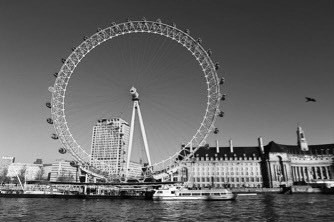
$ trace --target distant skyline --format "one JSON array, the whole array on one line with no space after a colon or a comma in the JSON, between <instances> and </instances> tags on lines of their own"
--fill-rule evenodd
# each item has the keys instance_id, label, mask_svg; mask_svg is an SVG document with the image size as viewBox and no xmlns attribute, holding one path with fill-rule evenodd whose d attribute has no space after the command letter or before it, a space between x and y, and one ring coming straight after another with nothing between
<instances>
[{"instance_id":1,"label":"distant skyline","mask_svg":"<svg viewBox=\"0 0 334 222\"><path fill-rule=\"evenodd\" d=\"M45 163L61 158L72 159L69 155L63 156L58 153L60 142L51 140L50 135L54 128L45 121L50 115L50 110L45 107L45 102L50 101L50 94L46 88L54 84L53 74L61 68L60 59L68 57L71 48L81 43L83 36L91 36L98 27L108 27L113 22L119 23L129 18L134 20L145 17L149 20L161 19L165 23L175 22L180 29L189 28L192 36L201 38L205 48L213 51L212 59L222 64L219 74L227 79L222 91L227 94L227 100L221 104L226 116L215 123L221 134L210 136L209 141L212 146L217 138L221 146L228 146L228 140L232 138L234 146L257 146L257 137L262 136L265 144L273 141L283 144L297 144L296 130L298 124L302 127L309 144L323 144L334 143L334 75L334 1L240 1L201 0L197 1L175 0L165 1L157 0L93 1L15 1L0 1L0 136L0 156L14 156L17 162L32 162L41 157ZM183 47L153 36L146 38L129 36L100 46L79 64L68 92L68 121L79 139L88 144L88 136L98 118L119 114L130 123L128 111L130 106L128 91L133 84L137 87L142 98L143 117L151 136L153 154L159 159L165 157L169 150L154 149L157 143L175 136L178 144L193 134L189 129L196 130L201 119L205 97L199 69L194 60ZM305 97L316 98L316 103L305 103ZM159 134L160 130L170 134L165 138ZM162 48L160 55L155 49ZM157 125L164 127L157 131ZM110 112L115 106L119 108Z\"/></svg>"}]
</instances>

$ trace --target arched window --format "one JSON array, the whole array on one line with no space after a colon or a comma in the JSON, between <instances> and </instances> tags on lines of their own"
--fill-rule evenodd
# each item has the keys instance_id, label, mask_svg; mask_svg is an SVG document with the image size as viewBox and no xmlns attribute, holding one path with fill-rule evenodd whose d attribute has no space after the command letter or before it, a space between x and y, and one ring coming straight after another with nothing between
<instances>
[{"instance_id":1,"label":"arched window","mask_svg":"<svg viewBox=\"0 0 334 222\"><path fill-rule=\"evenodd\" d=\"M284 167L283 161L281 156L277 156L279 160L279 164L277 174L279 181L286 181Z\"/></svg>"}]
</instances>

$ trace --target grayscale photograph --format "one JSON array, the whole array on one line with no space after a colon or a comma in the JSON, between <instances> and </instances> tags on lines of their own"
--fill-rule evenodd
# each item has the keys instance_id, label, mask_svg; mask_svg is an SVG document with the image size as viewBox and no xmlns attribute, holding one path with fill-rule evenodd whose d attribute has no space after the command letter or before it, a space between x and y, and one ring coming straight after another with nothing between
<instances>
[{"instance_id":1,"label":"grayscale photograph","mask_svg":"<svg viewBox=\"0 0 334 222\"><path fill-rule=\"evenodd\" d=\"M334 0L288 0L276 1L254 0L94 0L0 0L0 221L76 222L133 221L153 222L170 221L333 221L334 215L334 22Z\"/></svg>"}]
</instances>

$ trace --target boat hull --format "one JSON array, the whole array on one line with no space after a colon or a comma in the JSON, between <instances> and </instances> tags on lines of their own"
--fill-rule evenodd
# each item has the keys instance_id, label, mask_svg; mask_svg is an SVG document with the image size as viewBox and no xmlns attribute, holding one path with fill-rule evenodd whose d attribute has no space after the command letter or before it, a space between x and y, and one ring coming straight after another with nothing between
<instances>
[{"instance_id":1,"label":"boat hull","mask_svg":"<svg viewBox=\"0 0 334 222\"><path fill-rule=\"evenodd\" d=\"M117 195L107 195L85 194L59 194L57 193L51 194L23 193L16 192L8 193L0 193L0 198L54 198L75 199L137 199L148 200L152 200L153 192L154 191L145 191L147 192L129 193L124 192Z\"/></svg>"},{"instance_id":2,"label":"boat hull","mask_svg":"<svg viewBox=\"0 0 334 222\"><path fill-rule=\"evenodd\" d=\"M143 196L120 196L100 195L85 195L81 194L77 195L70 195L46 194L0 194L0 198L53 198L72 199L148 199L146 200L152 199L151 197Z\"/></svg>"},{"instance_id":3,"label":"boat hull","mask_svg":"<svg viewBox=\"0 0 334 222\"><path fill-rule=\"evenodd\" d=\"M153 200L160 200L158 201L165 200L197 200L212 201L216 201L235 200L237 196L237 195L229 190L225 189L209 189L211 190L205 189L202 190L198 189L187 189L189 188L171 186L163 189L157 189L153 195Z\"/></svg>"},{"instance_id":4,"label":"boat hull","mask_svg":"<svg viewBox=\"0 0 334 222\"><path fill-rule=\"evenodd\" d=\"M156 201L178 201L182 200L186 201L189 200L193 200L212 201L226 201L235 200L237 196L236 194L230 194L232 195L220 196L201 196L197 197L191 196L153 196L153 200Z\"/></svg>"}]
</instances>

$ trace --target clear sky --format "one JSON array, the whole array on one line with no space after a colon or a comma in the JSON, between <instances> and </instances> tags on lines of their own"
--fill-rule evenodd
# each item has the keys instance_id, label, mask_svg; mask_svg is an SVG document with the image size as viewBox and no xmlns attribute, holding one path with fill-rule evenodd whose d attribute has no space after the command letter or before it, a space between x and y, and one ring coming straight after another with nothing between
<instances>
[{"instance_id":1,"label":"clear sky","mask_svg":"<svg viewBox=\"0 0 334 222\"><path fill-rule=\"evenodd\" d=\"M107 27L113 22L122 22L129 18L134 20L146 17L149 21L161 18L164 23L175 22L180 29L189 28L193 37L201 37L205 48L213 50L213 60L222 64L218 74L225 76L226 82L223 90L229 97L222 107L226 114L225 118L217 120L216 126L221 129L219 134L210 136L209 140L212 145L217 138L223 147L231 137L235 146L256 146L258 136L263 136L265 144L272 140L284 144L296 144L296 128L298 123L303 127L309 144L334 143L334 74L334 2L329 0L317 1L278 1L168 0L77 1L28 1L0 0L0 156L15 156L18 162L33 162L37 157L49 162L62 157L57 151L61 144L49 138L54 129L45 122L50 114L44 103L51 99L47 88L55 82L52 74L61 68L61 58L68 57L71 48L80 44L84 35L91 36L98 27ZM89 144L92 127L98 118L118 115L130 122L129 113L132 105L127 91L134 84L142 97L142 110L154 160L165 158L178 148L159 147L161 143L167 144L173 139L176 144L188 139L198 127L204 113L205 95L205 83L195 59L181 46L157 36L137 35L111 40L90 53L80 64L70 81L66 103L69 125L80 144ZM305 96L317 98L317 103L305 103Z\"/></svg>"}]
</instances>

